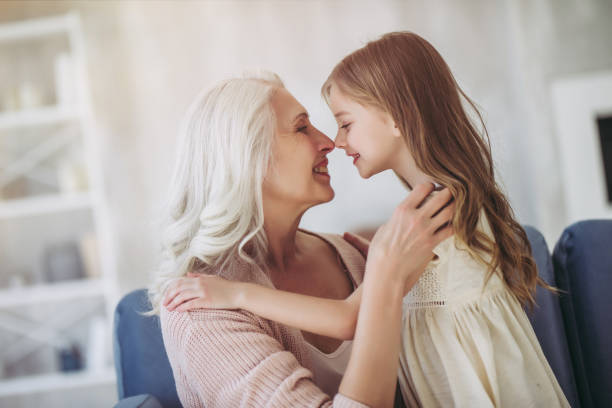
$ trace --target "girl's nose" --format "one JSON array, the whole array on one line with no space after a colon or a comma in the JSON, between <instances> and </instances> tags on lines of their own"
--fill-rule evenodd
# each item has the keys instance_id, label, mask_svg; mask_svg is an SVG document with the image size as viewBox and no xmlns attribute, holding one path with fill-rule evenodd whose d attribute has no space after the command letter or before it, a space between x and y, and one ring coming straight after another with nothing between
<instances>
[{"instance_id":1,"label":"girl's nose","mask_svg":"<svg viewBox=\"0 0 612 408\"><path fill-rule=\"evenodd\" d=\"M347 145L346 144L346 135L343 133L345 132L338 131L338 132L335 139L335 147L343 149L345 149Z\"/></svg>"}]
</instances>

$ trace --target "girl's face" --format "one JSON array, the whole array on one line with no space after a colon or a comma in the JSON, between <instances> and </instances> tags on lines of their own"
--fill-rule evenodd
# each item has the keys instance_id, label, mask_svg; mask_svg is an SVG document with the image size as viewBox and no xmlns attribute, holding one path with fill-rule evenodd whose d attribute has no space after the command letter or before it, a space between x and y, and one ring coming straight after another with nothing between
<instances>
[{"instance_id":1,"label":"girl's face","mask_svg":"<svg viewBox=\"0 0 612 408\"><path fill-rule=\"evenodd\" d=\"M301 104L284 88L279 88L272 97L271 102L276 118L276 128L271 161L263 186L264 202L270 205L288 205L301 211L314 205L329 201L334 197L334 192L330 184L330 176L327 169L328 162L326 155L334 149L334 142L317 129L310 123L307 112Z\"/></svg>"},{"instance_id":2,"label":"girl's face","mask_svg":"<svg viewBox=\"0 0 612 408\"><path fill-rule=\"evenodd\" d=\"M329 104L338 124L338 131L335 141L336 147L344 149L347 155L353 157L353 162L362 178L368 178L375 174L388 169L399 169L402 157L409 156L408 150L400 132L389 114L372 106L364 106L348 97L339 90L337 86L331 86L329 98Z\"/></svg>"}]
</instances>

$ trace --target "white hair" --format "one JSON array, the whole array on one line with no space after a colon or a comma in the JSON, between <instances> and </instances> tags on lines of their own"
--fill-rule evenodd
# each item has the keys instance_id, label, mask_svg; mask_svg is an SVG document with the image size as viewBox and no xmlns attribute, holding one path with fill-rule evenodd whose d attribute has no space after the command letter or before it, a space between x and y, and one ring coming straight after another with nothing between
<instances>
[{"instance_id":1,"label":"white hair","mask_svg":"<svg viewBox=\"0 0 612 408\"><path fill-rule=\"evenodd\" d=\"M275 90L284 86L278 75L265 71L245 73L242 77L225 80L199 95L189 108L183 124L165 214L163 238L163 258L154 280L149 289L149 297L153 308L150 314L158 313L165 290L174 279L185 275L194 268L207 274L231 269L241 260L263 267L267 250L267 241L263 228L263 212L262 185L271 155L275 125L275 116L270 101Z\"/></svg>"}]
</instances>

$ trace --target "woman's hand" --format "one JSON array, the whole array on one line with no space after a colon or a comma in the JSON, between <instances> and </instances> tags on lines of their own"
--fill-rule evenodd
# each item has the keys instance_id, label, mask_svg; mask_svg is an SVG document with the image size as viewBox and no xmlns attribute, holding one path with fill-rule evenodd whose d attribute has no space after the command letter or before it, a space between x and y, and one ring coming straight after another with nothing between
<instances>
[{"instance_id":1,"label":"woman's hand","mask_svg":"<svg viewBox=\"0 0 612 408\"><path fill-rule=\"evenodd\" d=\"M407 291L414 285L433 256L432 250L440 243L453 234L452 223L455 207L451 194L447 188L429 197L434 188L433 184L427 183L417 185L408 197L398 206L389 220L377 230L370 244L366 268L382 278L388 278L399 277L404 285Z\"/></svg>"},{"instance_id":2,"label":"woman's hand","mask_svg":"<svg viewBox=\"0 0 612 408\"><path fill-rule=\"evenodd\" d=\"M170 285L167 290L162 304L170 311L186 311L198 308L219 309L234 309L239 308L239 300L241 295L242 285L238 282L232 282L215 275L208 275L189 272L186 277L178 279Z\"/></svg>"}]
</instances>

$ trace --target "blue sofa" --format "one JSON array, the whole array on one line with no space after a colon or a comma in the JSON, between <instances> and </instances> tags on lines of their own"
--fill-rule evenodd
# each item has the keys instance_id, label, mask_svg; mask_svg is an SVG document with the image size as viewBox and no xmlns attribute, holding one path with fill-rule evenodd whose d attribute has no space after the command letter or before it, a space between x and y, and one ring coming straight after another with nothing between
<instances>
[{"instance_id":1,"label":"blue sofa","mask_svg":"<svg viewBox=\"0 0 612 408\"><path fill-rule=\"evenodd\" d=\"M542 235L532 227L525 227L541 277L547 282L563 291L558 296L539 288L536 294L537 307L528 314L544 352L568 400L573 407L612 407L612 298L612 220L591 220L577 223L566 228L556 245L552 257ZM139 407L147 408L170 407L181 407L176 391L170 365L164 350L158 317L144 317L139 313L149 308L145 290L141 289L127 294L116 307L113 339L119 401L116 407L122 408Z\"/></svg>"},{"instance_id":2,"label":"blue sofa","mask_svg":"<svg viewBox=\"0 0 612 408\"><path fill-rule=\"evenodd\" d=\"M560 297L560 302L578 395L581 408L598 407L612 407L612 220L591 220L576 223L565 230L555 246L553 257L553 261L557 287L567 293Z\"/></svg>"}]
</instances>

